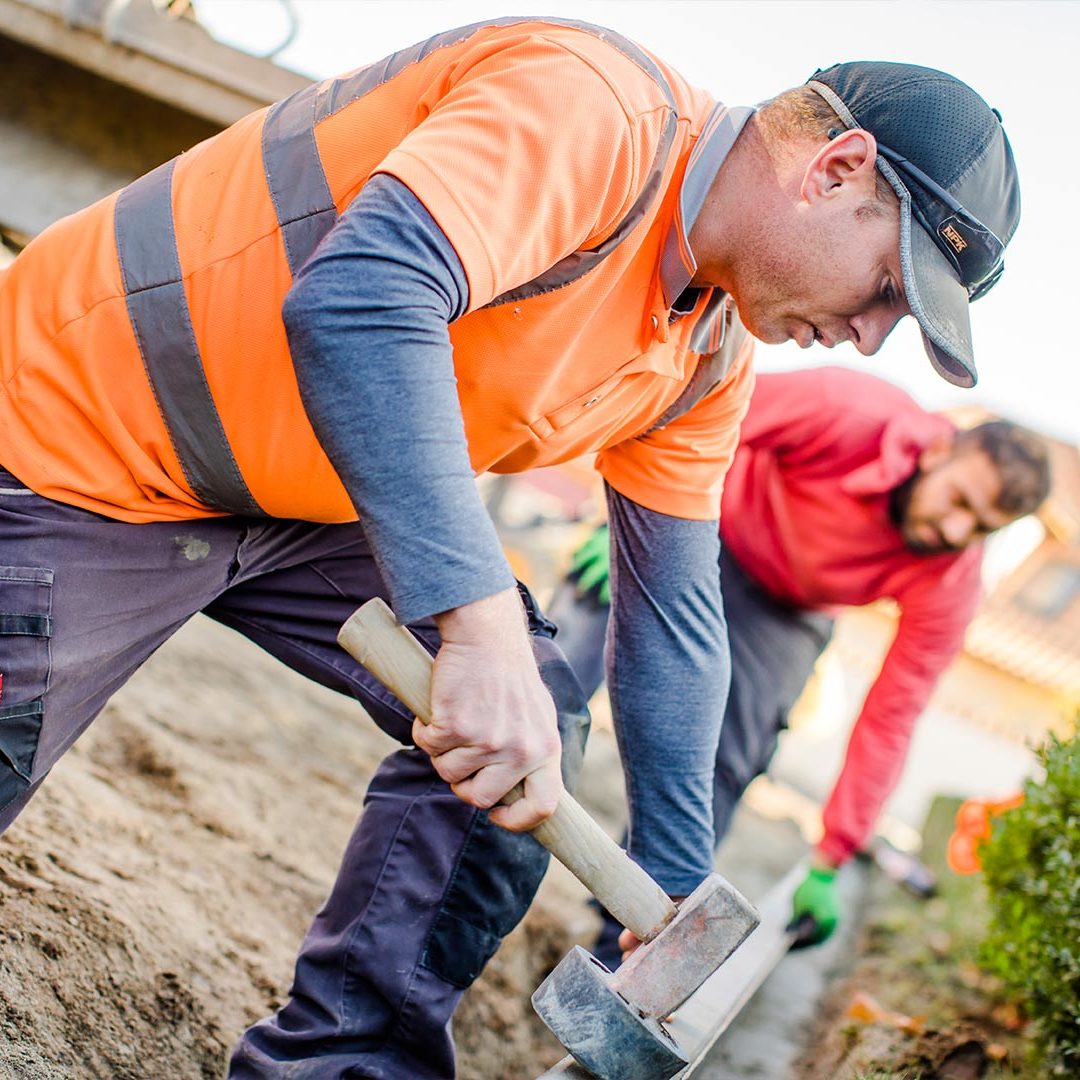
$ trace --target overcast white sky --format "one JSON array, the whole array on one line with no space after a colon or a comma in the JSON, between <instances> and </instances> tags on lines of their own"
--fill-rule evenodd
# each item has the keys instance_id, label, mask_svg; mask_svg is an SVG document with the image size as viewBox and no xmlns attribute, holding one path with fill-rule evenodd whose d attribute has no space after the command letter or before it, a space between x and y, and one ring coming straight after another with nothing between
<instances>
[{"instance_id":1,"label":"overcast white sky","mask_svg":"<svg viewBox=\"0 0 1080 1080\"><path fill-rule=\"evenodd\" d=\"M949 387L930 369L913 319L903 320L877 357L863 358L848 344L829 352L818 346L804 353L793 345L759 348L759 370L831 363L867 367L900 383L928 408L976 402L1069 441L1080 442L1080 349L1071 320L1080 305L1071 267L1080 260L1080 141L1077 137L1077 69L1080 64L1080 2L967 2L952 0L869 0L854 2L584 0L519 4L469 0L379 2L375 0L293 0L300 24L294 42L275 58L287 67L318 77L342 73L444 29L500 15L540 13L587 20L619 30L664 58L691 80L728 104L751 104L804 81L816 68L851 59L886 59L940 67L966 80L1002 113L1020 171L1024 210L1019 232L1007 251L1005 276L991 294L972 308L979 384L972 392ZM289 25L278 0L198 0L199 19L219 38L256 53L271 51L281 41Z\"/></svg>"}]
</instances>

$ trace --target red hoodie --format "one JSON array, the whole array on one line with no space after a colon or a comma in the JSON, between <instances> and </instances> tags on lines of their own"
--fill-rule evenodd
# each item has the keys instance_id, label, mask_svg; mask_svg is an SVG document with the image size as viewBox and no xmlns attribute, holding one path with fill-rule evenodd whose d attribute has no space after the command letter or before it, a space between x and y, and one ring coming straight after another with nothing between
<instances>
[{"instance_id":1,"label":"red hoodie","mask_svg":"<svg viewBox=\"0 0 1080 1080\"><path fill-rule=\"evenodd\" d=\"M831 861L841 863L869 837L884 802L899 780L914 725L943 671L959 651L980 596L981 543L958 553L928 555L911 552L889 515L889 493L915 471L920 452L940 434L954 430L946 418L926 412L900 389L871 375L836 367L759 376L722 499L721 536L739 563L764 588L778 599L803 607L826 609L839 605L860 605L889 596L902 608L897 633L852 731L842 772L824 809L825 834L819 849Z\"/></svg>"}]
</instances>

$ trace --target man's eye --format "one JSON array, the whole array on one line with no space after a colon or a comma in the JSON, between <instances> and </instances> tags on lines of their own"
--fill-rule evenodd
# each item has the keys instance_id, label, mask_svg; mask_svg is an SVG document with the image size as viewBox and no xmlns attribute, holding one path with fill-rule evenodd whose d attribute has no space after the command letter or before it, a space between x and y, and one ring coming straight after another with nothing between
<instances>
[{"instance_id":1,"label":"man's eye","mask_svg":"<svg viewBox=\"0 0 1080 1080\"><path fill-rule=\"evenodd\" d=\"M882 298L890 305L894 304L896 300L896 291L891 279L885 282L882 291Z\"/></svg>"}]
</instances>

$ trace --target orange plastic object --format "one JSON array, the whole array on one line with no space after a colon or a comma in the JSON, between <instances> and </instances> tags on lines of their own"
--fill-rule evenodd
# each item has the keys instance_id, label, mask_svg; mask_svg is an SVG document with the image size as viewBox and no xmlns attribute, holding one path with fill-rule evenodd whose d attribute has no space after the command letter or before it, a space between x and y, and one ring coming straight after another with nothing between
<instances>
[{"instance_id":1,"label":"orange plastic object","mask_svg":"<svg viewBox=\"0 0 1080 1080\"><path fill-rule=\"evenodd\" d=\"M969 799L963 803L957 811L955 820L957 831L973 837L990 837L990 822L987 804L983 799Z\"/></svg>"},{"instance_id":2,"label":"orange plastic object","mask_svg":"<svg viewBox=\"0 0 1080 1080\"><path fill-rule=\"evenodd\" d=\"M1004 800L987 802L987 808L990 816L995 816L1008 810L1020 806L1024 800L1024 794L1021 792Z\"/></svg>"},{"instance_id":3,"label":"orange plastic object","mask_svg":"<svg viewBox=\"0 0 1080 1080\"><path fill-rule=\"evenodd\" d=\"M946 852L947 864L954 873L961 875L968 875L976 873L982 870L976 847L976 838L970 834L958 832L954 832L949 839Z\"/></svg>"},{"instance_id":4,"label":"orange plastic object","mask_svg":"<svg viewBox=\"0 0 1080 1080\"><path fill-rule=\"evenodd\" d=\"M1019 793L1002 800L974 799L966 800L958 809L956 815L956 827L947 844L946 855L947 864L953 872L962 875L968 875L981 871L981 865L978 852L979 844L991 836L991 818L1023 803L1023 794Z\"/></svg>"}]
</instances>

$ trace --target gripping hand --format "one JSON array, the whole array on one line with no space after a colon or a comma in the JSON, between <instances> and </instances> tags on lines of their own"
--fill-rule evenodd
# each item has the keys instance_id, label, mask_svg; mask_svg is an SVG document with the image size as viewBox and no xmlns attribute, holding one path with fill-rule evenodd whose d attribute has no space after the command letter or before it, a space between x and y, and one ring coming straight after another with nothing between
<instances>
[{"instance_id":1,"label":"gripping hand","mask_svg":"<svg viewBox=\"0 0 1080 1080\"><path fill-rule=\"evenodd\" d=\"M813 920L812 930L797 939L796 946L812 945L824 942L834 931L839 921L840 909L836 886L836 869L814 866L808 872L805 878L793 895L793 925L807 915Z\"/></svg>"}]
</instances>

